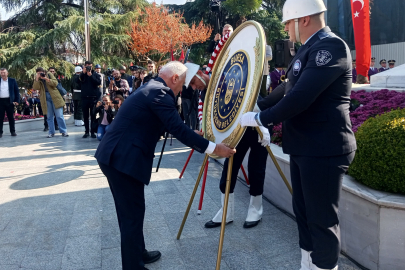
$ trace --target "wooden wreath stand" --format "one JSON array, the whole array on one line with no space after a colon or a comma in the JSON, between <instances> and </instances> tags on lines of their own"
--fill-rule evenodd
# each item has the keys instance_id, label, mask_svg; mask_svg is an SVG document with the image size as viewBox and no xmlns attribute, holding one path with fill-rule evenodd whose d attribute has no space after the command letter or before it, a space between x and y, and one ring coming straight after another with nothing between
<instances>
[{"instance_id":1,"label":"wooden wreath stand","mask_svg":"<svg viewBox=\"0 0 405 270\"><path fill-rule=\"evenodd\" d=\"M209 156L206 154L202 165L194 188L185 213L180 227L177 236L177 240L179 240L186 221L197 191L201 178L203 174L204 170L207 171L207 164ZM226 221L226 219L228 204L230 188L232 172L233 162L233 155L229 159L227 175L226 184L222 221ZM225 230L226 222L221 222L221 226L219 244L217 258L216 266L216 270L220 270L221 259L222 257L222 252ZM290 185L280 167L276 159L269 146L265 146L271 158L284 182L291 194L292 194L292 189ZM256 129L259 134L261 138L263 138L263 134L257 126Z\"/></svg>"}]
</instances>

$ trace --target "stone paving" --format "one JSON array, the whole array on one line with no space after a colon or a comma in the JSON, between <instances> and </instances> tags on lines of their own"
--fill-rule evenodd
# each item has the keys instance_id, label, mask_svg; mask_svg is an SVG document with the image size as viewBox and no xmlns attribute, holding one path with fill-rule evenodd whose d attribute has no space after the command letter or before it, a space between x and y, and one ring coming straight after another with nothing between
<instances>
[{"instance_id":1,"label":"stone paving","mask_svg":"<svg viewBox=\"0 0 405 270\"><path fill-rule=\"evenodd\" d=\"M48 139L43 131L21 132L16 138L5 134L0 140L0 270L29 269L48 270L65 269L102 269L108 270L121 269L120 238L113 200L106 179L99 169L93 156L98 144L96 139L81 139L83 131L81 127L68 126L69 138L58 136ZM212 218L220 206L219 178L222 168L217 162L210 162L203 207L201 216L196 214L200 191L199 189L180 241L175 239L204 156L196 153L192 158L183 179L179 181L178 177L190 150L174 139L172 147L168 142L159 173L152 173L152 183L145 188L146 203L145 232L146 247L150 250L158 249L163 253L160 261L146 266L152 270L215 269L220 228L204 229L204 223ZM235 221L226 228L221 269L300 269L300 252L298 246L298 235L295 221L281 212L270 203L264 202L264 219L257 227L247 230L242 228L249 202L248 188L239 181L235 190ZM360 269L345 257L341 256L339 269ZM155 150L158 158L162 144L161 140Z\"/></svg>"}]
</instances>

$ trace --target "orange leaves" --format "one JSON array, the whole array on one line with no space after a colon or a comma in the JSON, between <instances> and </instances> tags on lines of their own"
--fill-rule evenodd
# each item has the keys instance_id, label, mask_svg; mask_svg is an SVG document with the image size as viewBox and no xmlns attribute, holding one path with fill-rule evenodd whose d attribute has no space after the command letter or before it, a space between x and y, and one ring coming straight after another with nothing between
<instances>
[{"instance_id":1,"label":"orange leaves","mask_svg":"<svg viewBox=\"0 0 405 270\"><path fill-rule=\"evenodd\" d=\"M177 50L193 44L206 41L210 36L213 29L209 26L204 25L202 21L197 26L194 22L191 27L187 25L181 13L170 13L162 6L157 6L154 2L153 5L145 8L145 12L139 11L140 15L135 22L131 22L131 31L127 33L131 38L132 41L129 45L131 49L139 55L146 56L153 54L165 54L172 50Z\"/></svg>"}]
</instances>

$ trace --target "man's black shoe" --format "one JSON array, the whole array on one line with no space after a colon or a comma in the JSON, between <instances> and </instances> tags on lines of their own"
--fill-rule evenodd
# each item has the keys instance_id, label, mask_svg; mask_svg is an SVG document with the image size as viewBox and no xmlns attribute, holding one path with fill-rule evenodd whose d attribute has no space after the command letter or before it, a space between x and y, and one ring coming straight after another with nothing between
<instances>
[{"instance_id":1,"label":"man's black shoe","mask_svg":"<svg viewBox=\"0 0 405 270\"><path fill-rule=\"evenodd\" d=\"M89 133L85 133L82 138L88 138L89 137Z\"/></svg>"},{"instance_id":2,"label":"man's black shoe","mask_svg":"<svg viewBox=\"0 0 405 270\"><path fill-rule=\"evenodd\" d=\"M17 136L17 135L14 131L13 133L12 131L11 136Z\"/></svg>"},{"instance_id":3,"label":"man's black shoe","mask_svg":"<svg viewBox=\"0 0 405 270\"><path fill-rule=\"evenodd\" d=\"M97 138L97 137L93 132L91 135L91 138Z\"/></svg>"},{"instance_id":4,"label":"man's black shoe","mask_svg":"<svg viewBox=\"0 0 405 270\"><path fill-rule=\"evenodd\" d=\"M2 138L2 134L0 134L0 138Z\"/></svg>"},{"instance_id":5,"label":"man's black shoe","mask_svg":"<svg viewBox=\"0 0 405 270\"><path fill-rule=\"evenodd\" d=\"M221 226L221 222L214 222L211 220L205 223L205 228L214 228L219 227ZM234 221L230 221L228 222L227 223L227 224L231 223Z\"/></svg>"},{"instance_id":6,"label":"man's black shoe","mask_svg":"<svg viewBox=\"0 0 405 270\"><path fill-rule=\"evenodd\" d=\"M56 125L55 130L59 130L59 126L57 126Z\"/></svg>"},{"instance_id":7,"label":"man's black shoe","mask_svg":"<svg viewBox=\"0 0 405 270\"><path fill-rule=\"evenodd\" d=\"M158 251L149 251L145 250L142 257L143 257L143 260L144 264L149 264L155 262L160 259L161 255L162 254Z\"/></svg>"},{"instance_id":8,"label":"man's black shoe","mask_svg":"<svg viewBox=\"0 0 405 270\"><path fill-rule=\"evenodd\" d=\"M261 219L257 221L245 221L243 227L243 228L248 229L248 228L252 228L258 225L261 220Z\"/></svg>"},{"instance_id":9,"label":"man's black shoe","mask_svg":"<svg viewBox=\"0 0 405 270\"><path fill-rule=\"evenodd\" d=\"M47 127L45 127L43 131L45 132L50 130L49 129L48 127Z\"/></svg>"}]
</instances>

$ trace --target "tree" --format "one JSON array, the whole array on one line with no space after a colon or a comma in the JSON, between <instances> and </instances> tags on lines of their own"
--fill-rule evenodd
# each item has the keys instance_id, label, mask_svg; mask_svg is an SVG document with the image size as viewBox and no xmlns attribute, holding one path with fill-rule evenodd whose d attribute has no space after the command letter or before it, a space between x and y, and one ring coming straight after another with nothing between
<instances>
[{"instance_id":1,"label":"tree","mask_svg":"<svg viewBox=\"0 0 405 270\"><path fill-rule=\"evenodd\" d=\"M230 13L241 16L240 17L240 22L242 22L246 21L246 16L250 15L257 11L260 7L262 2L262 0L228 0L224 2L223 1L223 5Z\"/></svg>"},{"instance_id":2,"label":"tree","mask_svg":"<svg viewBox=\"0 0 405 270\"><path fill-rule=\"evenodd\" d=\"M30 86L36 67L41 66L45 68L55 66L60 74L69 78L74 72L74 64L84 61L84 25L83 6L72 0L38 0L34 1L26 0L27 7L4 23L3 30L0 34L0 65L8 68L11 76L16 78L23 84ZM102 64L106 67L115 67L133 61L134 56L128 47L129 36L125 33L130 26L130 22L138 16L138 9L149 5L146 0L99 0L90 2L90 19L92 54L93 62ZM0 0L0 3L8 9L21 7L22 0Z\"/></svg>"},{"instance_id":3,"label":"tree","mask_svg":"<svg viewBox=\"0 0 405 270\"><path fill-rule=\"evenodd\" d=\"M173 50L178 54L180 50L185 50L194 43L201 43L205 41L210 37L212 30L210 26L205 26L201 20L197 26L194 22L190 26L186 24L182 13L174 12L169 13L167 9L162 6L158 6L154 2L152 6L146 7L144 12L139 10L140 15L137 18L131 25L131 29L128 33L132 40L130 47L139 57L140 61L153 57L158 63Z\"/></svg>"}]
</instances>

